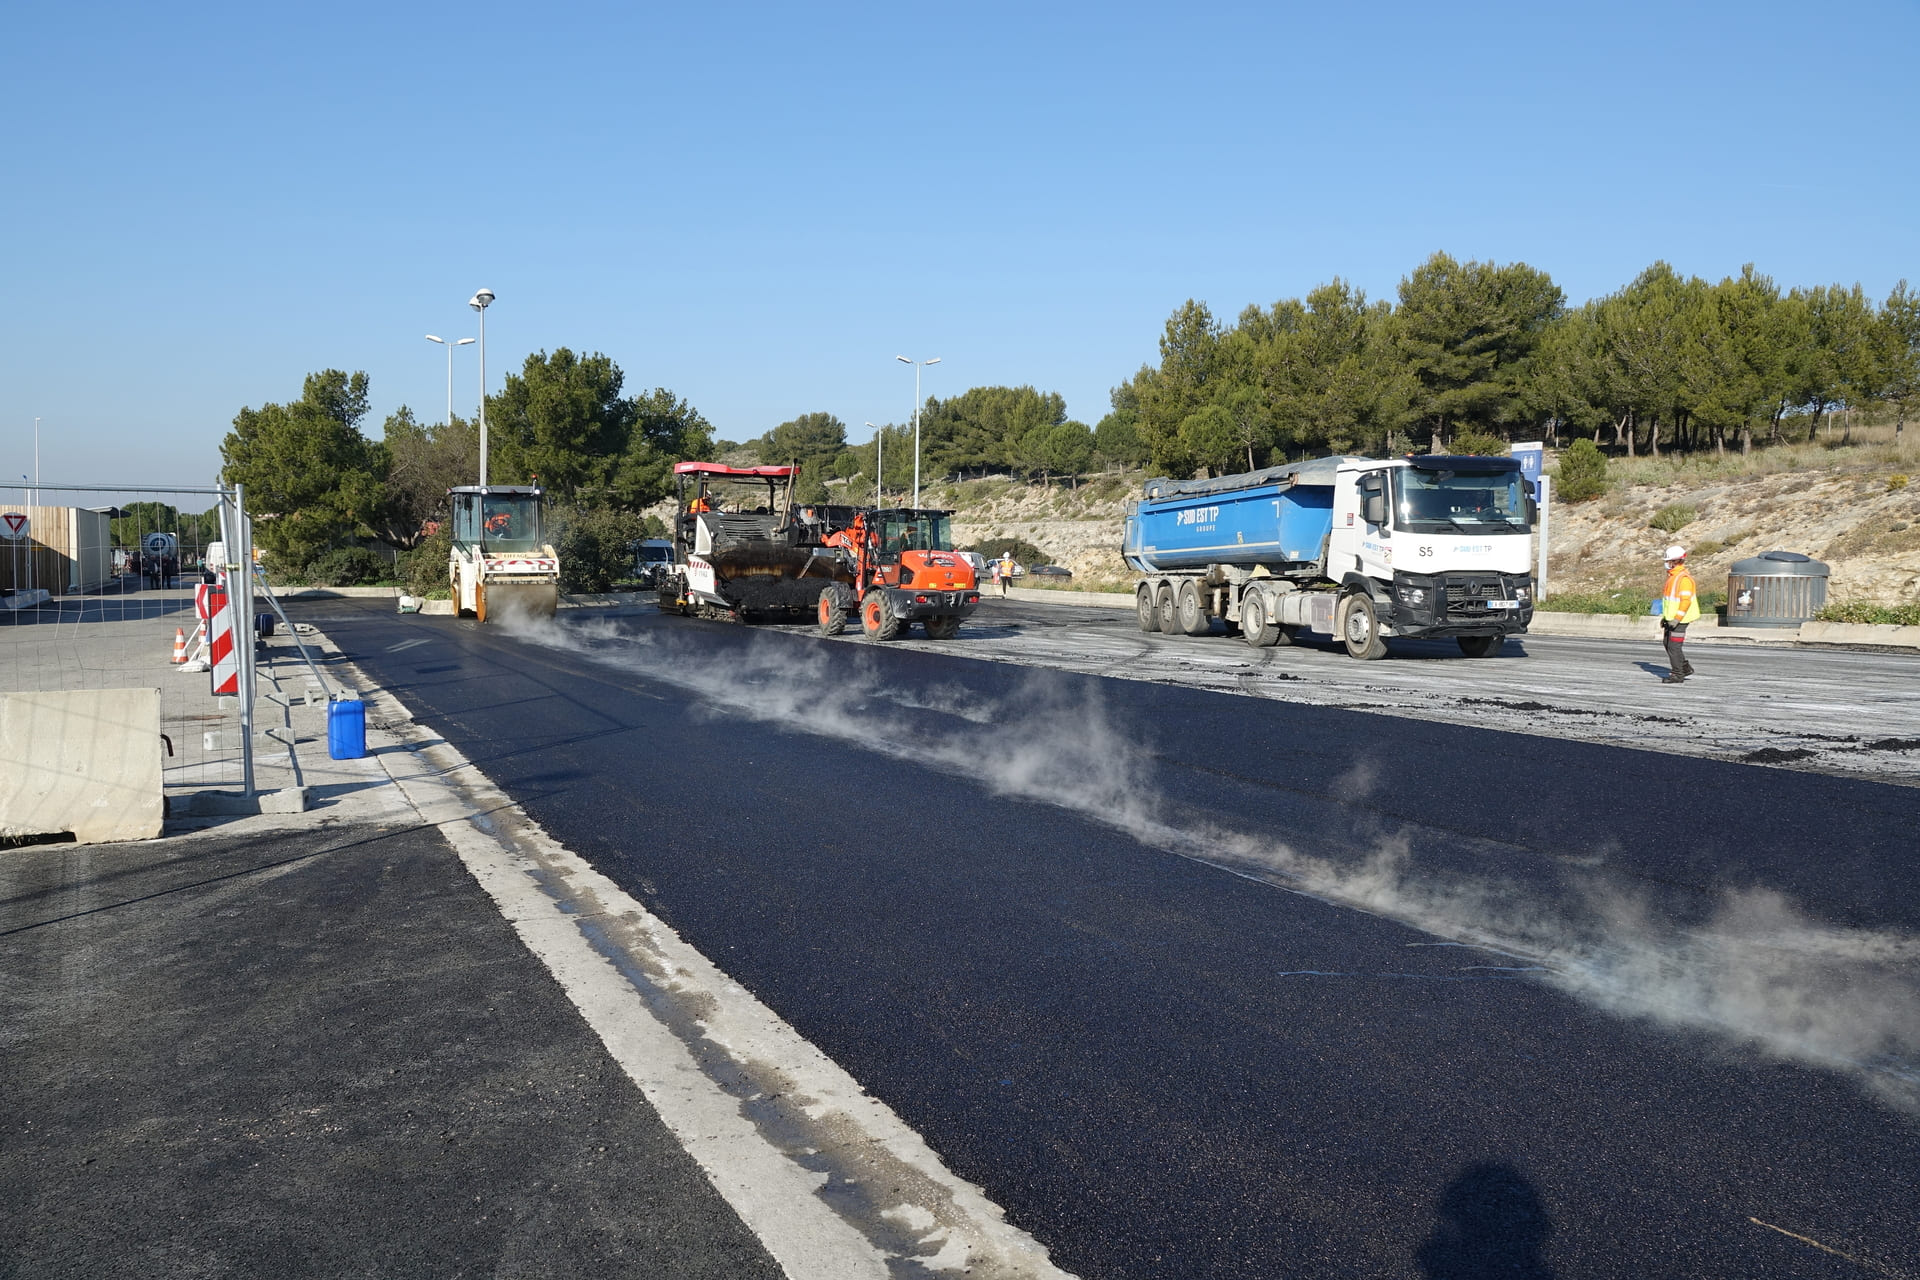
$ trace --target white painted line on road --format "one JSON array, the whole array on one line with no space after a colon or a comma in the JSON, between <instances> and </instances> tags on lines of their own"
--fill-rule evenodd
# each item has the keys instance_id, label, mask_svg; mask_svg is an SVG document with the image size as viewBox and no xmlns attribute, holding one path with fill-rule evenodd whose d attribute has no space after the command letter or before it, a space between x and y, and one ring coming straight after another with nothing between
<instances>
[{"instance_id":1,"label":"white painted line on road","mask_svg":"<svg viewBox=\"0 0 1920 1280\"><path fill-rule=\"evenodd\" d=\"M1043 1246L1012 1225L979 1188L953 1175L919 1135L826 1056L606 877L553 840L454 748L436 739L376 757L422 819L437 826L531 951L542 960L607 1048L721 1194L793 1280L886 1280L900 1263L927 1273L1042 1280L1069 1275L1052 1265ZM367 695L383 721L425 740L397 698L380 690Z\"/></svg>"}]
</instances>

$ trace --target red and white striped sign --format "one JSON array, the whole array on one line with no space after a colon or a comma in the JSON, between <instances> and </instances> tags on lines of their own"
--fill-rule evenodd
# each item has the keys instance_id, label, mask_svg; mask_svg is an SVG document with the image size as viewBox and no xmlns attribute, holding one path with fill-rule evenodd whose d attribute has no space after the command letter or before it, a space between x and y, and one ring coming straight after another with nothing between
<instances>
[{"instance_id":1,"label":"red and white striped sign","mask_svg":"<svg viewBox=\"0 0 1920 1280\"><path fill-rule=\"evenodd\" d=\"M210 593L214 607L209 623L209 640L208 653L211 669L212 694L217 695L239 693L239 656L235 648L234 631L235 611L233 607L231 590L226 589L228 574L221 573L222 589L216 593Z\"/></svg>"}]
</instances>

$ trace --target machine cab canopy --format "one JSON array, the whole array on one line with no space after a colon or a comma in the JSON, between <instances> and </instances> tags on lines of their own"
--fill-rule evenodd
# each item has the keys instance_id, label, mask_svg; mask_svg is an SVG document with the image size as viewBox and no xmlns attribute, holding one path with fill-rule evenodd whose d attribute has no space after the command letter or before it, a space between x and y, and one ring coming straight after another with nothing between
<instances>
[{"instance_id":1,"label":"machine cab canopy","mask_svg":"<svg viewBox=\"0 0 1920 1280\"><path fill-rule=\"evenodd\" d=\"M782 493L790 488L799 468L787 466L766 466L739 468L706 462L681 462L674 465L680 511L683 516L715 511L752 512L760 514L780 514Z\"/></svg>"},{"instance_id":2,"label":"machine cab canopy","mask_svg":"<svg viewBox=\"0 0 1920 1280\"><path fill-rule=\"evenodd\" d=\"M881 562L895 562L902 553L912 551L953 551L950 511L915 509L883 509L872 512L867 519L877 538Z\"/></svg>"},{"instance_id":3,"label":"machine cab canopy","mask_svg":"<svg viewBox=\"0 0 1920 1280\"><path fill-rule=\"evenodd\" d=\"M491 485L487 486L459 486L448 491L453 505L452 537L455 542L480 546L492 552L523 552L540 550L544 542L541 515L543 491L536 486L516 485Z\"/></svg>"}]
</instances>

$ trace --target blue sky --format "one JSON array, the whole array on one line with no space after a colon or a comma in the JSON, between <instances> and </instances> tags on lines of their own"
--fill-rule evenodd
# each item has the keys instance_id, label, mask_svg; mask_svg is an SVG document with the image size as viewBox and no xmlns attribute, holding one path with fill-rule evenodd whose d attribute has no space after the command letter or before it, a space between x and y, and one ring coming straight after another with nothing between
<instances>
[{"instance_id":1,"label":"blue sky","mask_svg":"<svg viewBox=\"0 0 1920 1280\"><path fill-rule=\"evenodd\" d=\"M1532 263L1578 301L1615 290L1656 258L1714 280L1751 261L1785 285L1859 281L1877 298L1920 271L1920 114L1913 89L1920 6L1908 3L1605 5L972 4L963 6L579 5L103 5L80 2L0 12L0 240L6 247L0 326L0 475L31 471L35 415L47 479L205 483L238 408L296 397L309 370L367 370L378 421L404 401L429 420L445 412L445 355L422 337L474 334L468 296L487 286L489 386L539 348L607 352L635 387L669 386L735 440L822 409L850 424L906 420L913 374L893 356L938 357L925 393L1022 382L1063 393L1072 416L1097 422L1112 386L1152 359L1164 319L1189 296L1226 318L1341 276L1380 297L1430 253ZM455 407L470 414L479 378L471 346L455 357Z\"/></svg>"}]
</instances>

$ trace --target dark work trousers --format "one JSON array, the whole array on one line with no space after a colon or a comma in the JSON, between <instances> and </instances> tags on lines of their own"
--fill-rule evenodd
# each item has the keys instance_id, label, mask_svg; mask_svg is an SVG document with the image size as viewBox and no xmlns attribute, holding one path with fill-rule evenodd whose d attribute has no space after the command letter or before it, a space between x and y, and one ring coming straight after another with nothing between
<instances>
[{"instance_id":1,"label":"dark work trousers","mask_svg":"<svg viewBox=\"0 0 1920 1280\"><path fill-rule=\"evenodd\" d=\"M1685 654L1684 645L1687 623L1663 624L1665 634L1664 645L1672 673L1677 676L1684 677L1693 675L1693 669Z\"/></svg>"}]
</instances>

